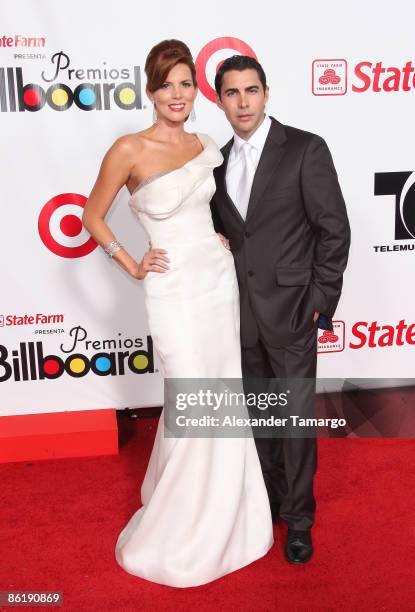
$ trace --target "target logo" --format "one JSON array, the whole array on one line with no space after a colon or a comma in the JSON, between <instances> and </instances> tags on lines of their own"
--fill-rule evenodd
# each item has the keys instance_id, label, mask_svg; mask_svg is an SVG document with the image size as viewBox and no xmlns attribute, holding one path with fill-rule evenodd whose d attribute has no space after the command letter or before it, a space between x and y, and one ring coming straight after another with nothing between
<instances>
[{"instance_id":1,"label":"target logo","mask_svg":"<svg viewBox=\"0 0 415 612\"><path fill-rule=\"evenodd\" d=\"M87 200L85 196L73 193L65 193L54 197L47 202L43 207L39 215L38 228L40 237L45 246L53 253L62 257L69 258L73 258L82 257L89 254L97 247L97 243L88 233L82 225L82 217L83 209Z\"/></svg>"},{"instance_id":2,"label":"target logo","mask_svg":"<svg viewBox=\"0 0 415 612\"><path fill-rule=\"evenodd\" d=\"M246 55L258 59L252 48L246 43L238 38L230 37L221 37L213 40L208 43L202 48L197 57L195 63L197 75L198 86L203 95L212 102L216 102L214 84L214 80L216 73L225 59L236 54Z\"/></svg>"}]
</instances>

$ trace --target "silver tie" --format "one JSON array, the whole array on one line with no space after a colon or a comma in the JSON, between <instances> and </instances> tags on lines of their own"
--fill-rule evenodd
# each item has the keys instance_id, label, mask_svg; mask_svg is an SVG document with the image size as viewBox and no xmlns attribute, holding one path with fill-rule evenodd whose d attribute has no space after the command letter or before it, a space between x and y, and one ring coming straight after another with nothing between
<instances>
[{"instance_id":1,"label":"silver tie","mask_svg":"<svg viewBox=\"0 0 415 612\"><path fill-rule=\"evenodd\" d=\"M252 156L252 151L253 147L248 142L244 142L239 151L241 158L243 167L241 177L237 188L236 199L236 205L243 219L245 220L247 212L251 189L255 171L255 165Z\"/></svg>"}]
</instances>

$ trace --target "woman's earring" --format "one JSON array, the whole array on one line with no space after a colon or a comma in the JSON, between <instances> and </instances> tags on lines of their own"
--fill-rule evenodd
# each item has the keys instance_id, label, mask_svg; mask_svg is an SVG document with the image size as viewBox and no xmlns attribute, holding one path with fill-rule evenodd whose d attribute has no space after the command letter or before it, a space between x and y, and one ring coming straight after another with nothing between
<instances>
[{"instance_id":1,"label":"woman's earring","mask_svg":"<svg viewBox=\"0 0 415 612\"><path fill-rule=\"evenodd\" d=\"M158 119L157 113L156 110L156 106L154 102L153 104L153 123L156 123Z\"/></svg>"},{"instance_id":2,"label":"woman's earring","mask_svg":"<svg viewBox=\"0 0 415 612\"><path fill-rule=\"evenodd\" d=\"M194 108L193 106L190 114L190 119L193 123L196 119L196 114Z\"/></svg>"}]
</instances>

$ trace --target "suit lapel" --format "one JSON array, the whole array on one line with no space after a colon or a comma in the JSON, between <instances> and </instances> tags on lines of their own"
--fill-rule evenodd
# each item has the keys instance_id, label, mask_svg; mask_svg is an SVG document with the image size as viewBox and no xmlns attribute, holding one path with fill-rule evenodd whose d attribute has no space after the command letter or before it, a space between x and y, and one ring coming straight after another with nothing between
<instances>
[{"instance_id":1,"label":"suit lapel","mask_svg":"<svg viewBox=\"0 0 415 612\"><path fill-rule=\"evenodd\" d=\"M229 207L240 223L244 224L244 220L241 216L235 204L228 194L226 186L226 173L229 157L230 152L232 148L234 139L233 138L222 148L222 152L224 159L223 163L217 170L217 179L219 195L223 200L228 207Z\"/></svg>"},{"instance_id":2,"label":"suit lapel","mask_svg":"<svg viewBox=\"0 0 415 612\"><path fill-rule=\"evenodd\" d=\"M252 185L245 223L248 223L249 219L252 215L266 188L268 183L276 171L278 165L284 153L284 143L286 139L285 130L281 123L271 117L271 125L257 168Z\"/></svg>"}]
</instances>

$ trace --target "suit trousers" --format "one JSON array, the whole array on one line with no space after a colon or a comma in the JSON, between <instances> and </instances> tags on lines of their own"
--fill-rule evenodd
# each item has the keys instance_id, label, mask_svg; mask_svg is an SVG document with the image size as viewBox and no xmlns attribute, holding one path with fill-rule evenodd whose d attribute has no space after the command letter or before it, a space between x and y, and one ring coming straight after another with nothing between
<instances>
[{"instance_id":1,"label":"suit trousers","mask_svg":"<svg viewBox=\"0 0 415 612\"><path fill-rule=\"evenodd\" d=\"M271 506L276 513L285 521L290 529L305 530L312 528L314 520L316 503L313 491L313 480L317 465L317 439L313 437L254 437ZM317 358L317 322L312 329L294 344L280 348L271 347L263 338L259 337L256 345L252 347L242 348L242 369L244 382L250 378L257 380L263 378L294 379L301 382L302 379L307 379L297 395L297 407L289 408L287 415L294 408L295 413L309 416L314 415L315 385ZM302 405L298 407L298 398Z\"/></svg>"}]
</instances>

